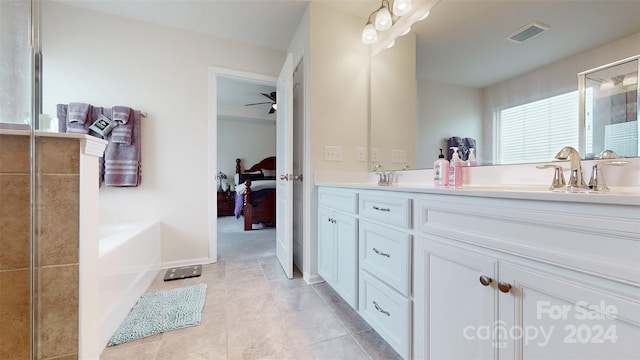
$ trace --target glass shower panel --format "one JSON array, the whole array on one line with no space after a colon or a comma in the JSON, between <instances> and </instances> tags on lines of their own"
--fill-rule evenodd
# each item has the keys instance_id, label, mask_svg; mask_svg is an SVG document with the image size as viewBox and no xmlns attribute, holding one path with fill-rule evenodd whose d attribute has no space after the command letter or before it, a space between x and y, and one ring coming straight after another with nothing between
<instances>
[{"instance_id":1,"label":"glass shower panel","mask_svg":"<svg viewBox=\"0 0 640 360\"><path fill-rule=\"evenodd\" d=\"M0 0L0 7L0 359L33 359L33 289L33 219L31 206L34 202L34 172L33 155L34 141L32 108L35 102L32 93L34 80L32 68L32 55L31 40L33 25L31 21L32 2L28 0Z\"/></svg>"}]
</instances>

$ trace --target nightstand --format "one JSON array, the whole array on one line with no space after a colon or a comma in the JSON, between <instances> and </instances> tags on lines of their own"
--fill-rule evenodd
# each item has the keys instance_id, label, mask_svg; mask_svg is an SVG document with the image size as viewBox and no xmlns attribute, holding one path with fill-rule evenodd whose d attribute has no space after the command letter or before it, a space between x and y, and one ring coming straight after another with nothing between
<instances>
[{"instance_id":1,"label":"nightstand","mask_svg":"<svg viewBox=\"0 0 640 360\"><path fill-rule=\"evenodd\" d=\"M234 204L235 206L234 196L231 192L228 191L224 192L217 192L217 203L218 217L223 216L234 216Z\"/></svg>"}]
</instances>

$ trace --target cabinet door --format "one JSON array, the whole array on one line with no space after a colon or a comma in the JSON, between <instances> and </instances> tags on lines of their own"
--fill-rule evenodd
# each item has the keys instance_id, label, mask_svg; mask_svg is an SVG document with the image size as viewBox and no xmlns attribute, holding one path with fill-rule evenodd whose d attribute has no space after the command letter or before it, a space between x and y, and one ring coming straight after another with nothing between
<instances>
[{"instance_id":1,"label":"cabinet door","mask_svg":"<svg viewBox=\"0 0 640 360\"><path fill-rule=\"evenodd\" d=\"M343 298L347 302L355 309L357 306L358 259L357 244L357 221L355 217L336 213L334 215L336 232L335 245L335 257L333 287Z\"/></svg>"},{"instance_id":2,"label":"cabinet door","mask_svg":"<svg viewBox=\"0 0 640 360\"><path fill-rule=\"evenodd\" d=\"M318 233L318 273L327 283L332 284L334 276L334 249L335 227L333 221L333 211L321 207L318 210L319 214Z\"/></svg>"},{"instance_id":3,"label":"cabinet door","mask_svg":"<svg viewBox=\"0 0 640 360\"><path fill-rule=\"evenodd\" d=\"M490 336L496 320L496 308L497 292L495 287L497 262L495 258L461 247L448 245L422 237L416 242L414 256L414 299L415 303L414 314L414 358L419 359L491 359L495 357L494 345ZM483 277L484 286L479 280Z\"/></svg>"},{"instance_id":4,"label":"cabinet door","mask_svg":"<svg viewBox=\"0 0 640 360\"><path fill-rule=\"evenodd\" d=\"M611 282L584 277L579 280L572 280L566 275L566 271L550 267L549 272L542 272L510 263L501 263L499 267L500 281L507 293L499 292L499 316L502 327L498 332L501 336L499 344L499 354L502 359L638 359L640 355L640 295L637 288L630 290L630 294L624 296L604 289L603 285ZM510 289L503 286L510 285Z\"/></svg>"}]
</instances>

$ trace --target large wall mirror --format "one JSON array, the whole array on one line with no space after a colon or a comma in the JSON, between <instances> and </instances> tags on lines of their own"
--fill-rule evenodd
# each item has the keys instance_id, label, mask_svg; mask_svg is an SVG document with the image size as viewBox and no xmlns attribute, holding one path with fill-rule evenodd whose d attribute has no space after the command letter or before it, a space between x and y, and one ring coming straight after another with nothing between
<instances>
[{"instance_id":1,"label":"large wall mirror","mask_svg":"<svg viewBox=\"0 0 640 360\"><path fill-rule=\"evenodd\" d=\"M430 16L412 27L416 37L398 38L395 46L373 55L371 61L371 79L370 158L371 168L378 164L387 169L416 169L431 168L440 148L447 149L446 139L455 137L475 139L479 165L490 165L550 161L561 147L571 145L582 150L581 155L585 157L586 130L579 123L579 101L578 74L640 54L640 1L529 1L441 0L431 10ZM541 32L521 43L508 38L532 25ZM592 143L604 143L604 132L592 132ZM545 111L547 126L540 126L540 116L535 111ZM559 128L555 126L563 121L571 125ZM545 141L542 145L535 143L536 139ZM415 60L415 74L412 62L405 59ZM399 71L397 77L391 71Z\"/></svg>"}]
</instances>

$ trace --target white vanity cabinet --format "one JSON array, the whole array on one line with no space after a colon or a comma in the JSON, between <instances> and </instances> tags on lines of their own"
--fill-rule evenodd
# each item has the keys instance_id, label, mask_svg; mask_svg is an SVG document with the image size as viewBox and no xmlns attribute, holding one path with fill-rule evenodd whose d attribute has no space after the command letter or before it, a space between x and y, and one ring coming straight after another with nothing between
<instances>
[{"instance_id":1,"label":"white vanity cabinet","mask_svg":"<svg viewBox=\"0 0 640 360\"><path fill-rule=\"evenodd\" d=\"M359 311L361 315L403 358L409 359L411 355L411 329L412 289L411 285L412 255L412 201L409 194L378 191L361 191L359 195L359 256L360 272Z\"/></svg>"},{"instance_id":2,"label":"white vanity cabinet","mask_svg":"<svg viewBox=\"0 0 640 360\"><path fill-rule=\"evenodd\" d=\"M636 359L640 353L640 290L637 279L640 268L640 240L637 207L596 204L579 204L437 195L424 195L418 203L419 234L416 240L414 259L414 358L420 359L464 358L483 359Z\"/></svg>"},{"instance_id":3,"label":"white vanity cabinet","mask_svg":"<svg viewBox=\"0 0 640 360\"><path fill-rule=\"evenodd\" d=\"M325 188L319 188L318 227L318 273L348 304L357 310L358 280L358 264L357 260L358 238L358 224L356 216L357 210L357 192L348 190Z\"/></svg>"}]
</instances>

